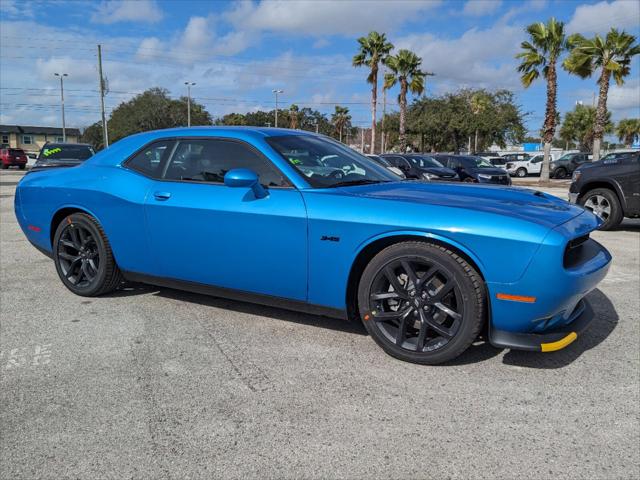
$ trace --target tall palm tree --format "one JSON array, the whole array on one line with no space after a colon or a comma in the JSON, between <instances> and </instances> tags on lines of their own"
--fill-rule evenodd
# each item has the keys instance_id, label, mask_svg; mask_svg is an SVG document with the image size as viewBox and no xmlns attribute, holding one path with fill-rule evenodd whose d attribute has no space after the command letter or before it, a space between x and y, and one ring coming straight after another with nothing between
<instances>
[{"instance_id":1,"label":"tall palm tree","mask_svg":"<svg viewBox=\"0 0 640 480\"><path fill-rule=\"evenodd\" d=\"M490 101L485 91L478 91L471 96L470 103L471 110L474 116L475 123L476 123L475 133L474 150L473 148L474 153L478 153L478 126L477 117L481 114L488 108Z\"/></svg>"},{"instance_id":2,"label":"tall palm tree","mask_svg":"<svg viewBox=\"0 0 640 480\"><path fill-rule=\"evenodd\" d=\"M562 66L569 72L583 78L589 77L599 70L599 94L594 129L593 152L593 161L598 161L600 154L600 148L606 122L607 104L608 93L611 75L619 86L624 83L624 78L630 74L630 65L632 58L640 53L640 45L634 44L637 38L624 31L620 32L612 27L604 39L598 34L589 40L580 34L574 34L569 37L568 42L570 53Z\"/></svg>"},{"instance_id":3,"label":"tall palm tree","mask_svg":"<svg viewBox=\"0 0 640 480\"><path fill-rule=\"evenodd\" d=\"M399 139L401 150L405 153L407 144L406 139L406 126L407 94L409 91L417 95L421 94L424 90L424 83L425 73L420 70L422 59L412 52L405 49L400 49L397 54L387 58L386 65L391 72L385 75L384 84L385 90L393 87L396 83L400 83L400 92L398 98L400 109Z\"/></svg>"},{"instance_id":4,"label":"tall palm tree","mask_svg":"<svg viewBox=\"0 0 640 480\"><path fill-rule=\"evenodd\" d=\"M621 119L616 128L616 133L620 141L624 143L629 149L636 140L640 139L640 119Z\"/></svg>"},{"instance_id":5,"label":"tall palm tree","mask_svg":"<svg viewBox=\"0 0 640 480\"><path fill-rule=\"evenodd\" d=\"M358 39L359 47L358 53L353 57L353 66L367 66L370 70L366 81L372 85L371 98L371 109L372 115L371 138L370 153L375 154L377 103L378 72L380 63L385 63L387 57L393 48L392 44L388 42L384 33L381 34L375 31L371 31L366 37L362 37Z\"/></svg>"},{"instance_id":6,"label":"tall palm tree","mask_svg":"<svg viewBox=\"0 0 640 480\"><path fill-rule=\"evenodd\" d=\"M566 42L564 30L564 23L552 18L545 23L541 22L529 25L526 29L530 39L521 43L521 52L515 56L522 60L517 69L521 74L521 81L524 87L528 88L539 77L541 72L547 83L547 94L544 125L543 130L544 154L540 177L540 183L549 182L549 175L550 153L556 125L557 97L557 74L556 65L559 57L566 48Z\"/></svg>"},{"instance_id":7,"label":"tall palm tree","mask_svg":"<svg viewBox=\"0 0 640 480\"><path fill-rule=\"evenodd\" d=\"M342 137L344 128L350 123L351 119L351 115L349 115L349 111L348 107L343 107L336 104L335 110L331 118L332 122L336 129L339 135L340 142L342 142Z\"/></svg>"},{"instance_id":8,"label":"tall palm tree","mask_svg":"<svg viewBox=\"0 0 640 480\"><path fill-rule=\"evenodd\" d=\"M296 104L292 104L289 109L290 121L290 128L293 129L297 129L298 127L298 122L299 108Z\"/></svg>"}]
</instances>

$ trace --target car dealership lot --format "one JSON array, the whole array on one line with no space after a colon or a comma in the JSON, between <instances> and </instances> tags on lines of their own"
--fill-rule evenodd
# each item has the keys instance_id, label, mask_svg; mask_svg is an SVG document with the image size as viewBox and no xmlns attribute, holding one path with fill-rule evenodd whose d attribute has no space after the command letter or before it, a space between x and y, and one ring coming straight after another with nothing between
<instances>
[{"instance_id":1,"label":"car dealership lot","mask_svg":"<svg viewBox=\"0 0 640 480\"><path fill-rule=\"evenodd\" d=\"M201 477L373 478L383 476L398 478L510 478L535 475L544 478L630 478L640 476L640 327L640 221L625 221L620 231L594 233L595 238L609 248L615 258L609 275L590 298L598 317L597 323L566 350L550 354L502 351L480 342L448 366L428 367L400 362L386 355L357 324L170 290L135 285L105 298L74 297L59 281L52 262L27 243L13 216L13 192L22 172L4 170L0 175L0 473L2 478ZM566 199L566 183L547 190Z\"/></svg>"}]
</instances>

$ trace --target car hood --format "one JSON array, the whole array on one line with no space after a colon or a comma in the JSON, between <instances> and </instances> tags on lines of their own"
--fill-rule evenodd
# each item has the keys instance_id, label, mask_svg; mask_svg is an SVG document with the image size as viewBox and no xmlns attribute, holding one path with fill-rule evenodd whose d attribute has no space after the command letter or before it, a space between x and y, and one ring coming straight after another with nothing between
<instances>
[{"instance_id":1,"label":"car hood","mask_svg":"<svg viewBox=\"0 0 640 480\"><path fill-rule=\"evenodd\" d=\"M584 212L582 208L546 193L519 187L489 186L471 184L453 183L444 184L417 182L393 182L354 187L343 187L339 189L344 193L374 199L415 203L464 209L472 212L476 211L496 214L519 219L552 228L564 223Z\"/></svg>"}]
</instances>

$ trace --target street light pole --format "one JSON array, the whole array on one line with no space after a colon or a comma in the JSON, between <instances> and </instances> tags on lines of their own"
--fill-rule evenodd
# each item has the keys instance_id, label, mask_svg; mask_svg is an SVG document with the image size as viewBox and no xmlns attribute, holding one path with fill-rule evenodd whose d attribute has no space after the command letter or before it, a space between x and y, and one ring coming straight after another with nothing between
<instances>
[{"instance_id":1,"label":"street light pole","mask_svg":"<svg viewBox=\"0 0 640 480\"><path fill-rule=\"evenodd\" d=\"M273 89L272 91L275 95L275 128L279 127L278 126L278 95L284 92L283 90L279 89Z\"/></svg>"},{"instance_id":2,"label":"street light pole","mask_svg":"<svg viewBox=\"0 0 640 480\"><path fill-rule=\"evenodd\" d=\"M184 82L184 83L187 87L188 96L187 97L188 101L187 106L188 107L187 112L188 127L192 126L191 125L191 112L190 114L191 106L191 86L195 86L197 84L194 82Z\"/></svg>"},{"instance_id":3,"label":"street light pole","mask_svg":"<svg viewBox=\"0 0 640 480\"><path fill-rule=\"evenodd\" d=\"M66 142L66 132L65 120L64 97L64 93L63 78L69 75L65 73L54 73L54 75L60 78L61 105L62 123L62 130L63 142Z\"/></svg>"}]
</instances>

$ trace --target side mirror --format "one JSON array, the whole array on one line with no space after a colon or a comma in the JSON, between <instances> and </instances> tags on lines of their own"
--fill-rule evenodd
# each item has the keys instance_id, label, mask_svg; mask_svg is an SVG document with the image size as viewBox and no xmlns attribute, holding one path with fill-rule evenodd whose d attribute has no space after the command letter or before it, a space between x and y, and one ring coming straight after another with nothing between
<instances>
[{"instance_id":1,"label":"side mirror","mask_svg":"<svg viewBox=\"0 0 640 480\"><path fill-rule=\"evenodd\" d=\"M229 187L236 188L238 187L243 188L251 188L253 191L256 198L263 198L267 196L267 192L266 191L259 182L259 177L255 172L249 169L240 168L238 169L233 169L227 172L224 177L224 184Z\"/></svg>"}]
</instances>

